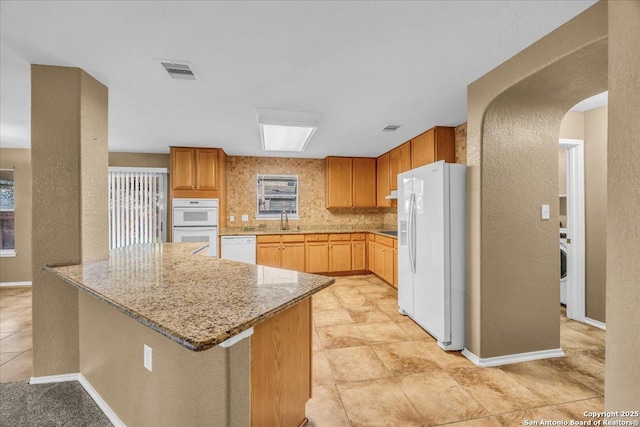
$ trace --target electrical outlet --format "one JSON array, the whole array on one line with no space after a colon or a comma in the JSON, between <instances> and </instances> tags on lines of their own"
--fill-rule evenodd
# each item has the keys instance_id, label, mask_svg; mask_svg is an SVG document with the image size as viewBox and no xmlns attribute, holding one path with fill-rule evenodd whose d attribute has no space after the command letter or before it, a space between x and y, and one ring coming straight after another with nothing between
<instances>
[{"instance_id":1,"label":"electrical outlet","mask_svg":"<svg viewBox=\"0 0 640 427\"><path fill-rule=\"evenodd\" d=\"M229 217L229 221L232 222L236 221L235 220L235 216L234 215L230 215Z\"/></svg>"},{"instance_id":2,"label":"electrical outlet","mask_svg":"<svg viewBox=\"0 0 640 427\"><path fill-rule=\"evenodd\" d=\"M247 214L243 214L242 217L242 221L244 222L248 222L249 220L249 216Z\"/></svg>"},{"instance_id":3,"label":"electrical outlet","mask_svg":"<svg viewBox=\"0 0 640 427\"><path fill-rule=\"evenodd\" d=\"M546 220L550 219L550 212L549 205L542 205L541 208L541 219Z\"/></svg>"},{"instance_id":4,"label":"electrical outlet","mask_svg":"<svg viewBox=\"0 0 640 427\"><path fill-rule=\"evenodd\" d=\"M152 371L152 348L148 346L145 343L144 348L144 366L147 370Z\"/></svg>"}]
</instances>

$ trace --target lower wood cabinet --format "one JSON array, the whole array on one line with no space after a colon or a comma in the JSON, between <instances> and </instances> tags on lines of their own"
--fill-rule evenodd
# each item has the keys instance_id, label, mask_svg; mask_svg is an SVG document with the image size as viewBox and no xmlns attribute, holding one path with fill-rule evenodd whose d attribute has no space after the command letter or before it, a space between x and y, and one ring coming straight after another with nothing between
<instances>
[{"instance_id":1,"label":"lower wood cabinet","mask_svg":"<svg viewBox=\"0 0 640 427\"><path fill-rule=\"evenodd\" d=\"M394 247L396 240L388 237L375 235L375 242L369 241L369 269L375 274L391 285L397 287L396 271L397 269L397 251Z\"/></svg>"},{"instance_id":2,"label":"lower wood cabinet","mask_svg":"<svg viewBox=\"0 0 640 427\"><path fill-rule=\"evenodd\" d=\"M304 272L305 270L305 252L304 235L267 235L263 236L257 236L256 255L256 264Z\"/></svg>"},{"instance_id":3,"label":"lower wood cabinet","mask_svg":"<svg viewBox=\"0 0 640 427\"><path fill-rule=\"evenodd\" d=\"M352 241L351 246L351 271L362 271L367 269L366 260L366 241Z\"/></svg>"},{"instance_id":4,"label":"lower wood cabinet","mask_svg":"<svg viewBox=\"0 0 640 427\"><path fill-rule=\"evenodd\" d=\"M311 398L312 384L312 325L311 298L307 298L299 303L268 319L254 326L254 333L251 337L251 380L250 385L251 427L274 426L301 426L305 420L305 403Z\"/></svg>"},{"instance_id":5,"label":"lower wood cabinet","mask_svg":"<svg viewBox=\"0 0 640 427\"><path fill-rule=\"evenodd\" d=\"M314 234L305 236L306 266L305 271L309 273L324 273L329 271L329 251L328 234Z\"/></svg>"},{"instance_id":6,"label":"lower wood cabinet","mask_svg":"<svg viewBox=\"0 0 640 427\"><path fill-rule=\"evenodd\" d=\"M329 272L346 272L351 271L351 238L350 234L331 234L329 237Z\"/></svg>"}]
</instances>

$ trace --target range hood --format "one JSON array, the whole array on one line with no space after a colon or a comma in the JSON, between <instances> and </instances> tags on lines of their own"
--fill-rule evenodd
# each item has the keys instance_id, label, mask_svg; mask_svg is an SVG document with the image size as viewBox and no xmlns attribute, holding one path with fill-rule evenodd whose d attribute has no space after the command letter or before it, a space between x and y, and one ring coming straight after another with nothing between
<instances>
[{"instance_id":1,"label":"range hood","mask_svg":"<svg viewBox=\"0 0 640 427\"><path fill-rule=\"evenodd\" d=\"M390 194L385 197L385 199L392 200L396 200L398 198L397 195L397 190L392 190Z\"/></svg>"}]
</instances>

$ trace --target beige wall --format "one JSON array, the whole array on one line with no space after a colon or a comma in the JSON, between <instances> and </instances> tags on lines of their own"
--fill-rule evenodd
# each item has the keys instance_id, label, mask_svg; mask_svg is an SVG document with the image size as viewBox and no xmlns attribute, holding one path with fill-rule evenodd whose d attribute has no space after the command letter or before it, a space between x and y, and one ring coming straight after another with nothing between
<instances>
[{"instance_id":1,"label":"beige wall","mask_svg":"<svg viewBox=\"0 0 640 427\"><path fill-rule=\"evenodd\" d=\"M15 226L15 241L16 257L0 257L0 282L16 282L31 281L31 184L31 152L27 149L13 149L1 148L0 153L0 168L14 168L15 202L14 222Z\"/></svg>"},{"instance_id":2,"label":"beige wall","mask_svg":"<svg viewBox=\"0 0 640 427\"><path fill-rule=\"evenodd\" d=\"M290 221L290 228L300 227L332 225L347 225L367 227L375 227L385 224L396 224L396 217L395 208L379 209L374 208L366 209L325 209L325 161L320 159L305 159L229 156L227 162L227 215L235 215L235 222L227 222L228 227L256 226L264 223L268 228L279 227L279 221L258 220L254 218L256 210L256 175L260 173L298 175L300 220ZM249 222L240 222L242 214L249 214Z\"/></svg>"},{"instance_id":3,"label":"beige wall","mask_svg":"<svg viewBox=\"0 0 640 427\"><path fill-rule=\"evenodd\" d=\"M93 297L81 292L79 296L80 304L80 371L123 422L130 426L249 426L250 340L244 340L227 349L217 347L201 352L190 351ZM143 368L143 348L145 344L152 348L152 373Z\"/></svg>"},{"instance_id":4,"label":"beige wall","mask_svg":"<svg viewBox=\"0 0 640 427\"><path fill-rule=\"evenodd\" d=\"M585 207L585 230L586 234L585 249L585 316L605 323L606 281L606 235L607 213L607 153L608 107L604 106L584 113L584 131Z\"/></svg>"},{"instance_id":5,"label":"beige wall","mask_svg":"<svg viewBox=\"0 0 640 427\"><path fill-rule=\"evenodd\" d=\"M568 111L564 117L560 124L559 138L566 139L577 139L584 140L584 113L575 111Z\"/></svg>"},{"instance_id":6,"label":"beige wall","mask_svg":"<svg viewBox=\"0 0 640 427\"><path fill-rule=\"evenodd\" d=\"M170 168L169 154L145 153L115 152L109 152L109 167L143 167Z\"/></svg>"},{"instance_id":7,"label":"beige wall","mask_svg":"<svg viewBox=\"0 0 640 427\"><path fill-rule=\"evenodd\" d=\"M609 5L609 105L608 109L607 236L607 256L606 275L607 287L606 316L607 322L605 380L605 409L611 411L640 409L640 356L640 322L637 317L640 304L640 263L637 258L640 251L640 144L638 137L640 133L640 73L640 13L640 1L611 1Z\"/></svg>"},{"instance_id":8,"label":"beige wall","mask_svg":"<svg viewBox=\"0 0 640 427\"><path fill-rule=\"evenodd\" d=\"M32 223L33 330L33 376L41 376L79 372L78 295L76 289L43 270L46 265L73 264L108 256L108 212L107 161L107 88L78 68L31 65L31 93Z\"/></svg>"},{"instance_id":9,"label":"beige wall","mask_svg":"<svg viewBox=\"0 0 640 427\"><path fill-rule=\"evenodd\" d=\"M607 3L597 4L468 86L467 159L468 168L467 301L467 349L481 358L485 358L560 348L559 324L558 205L558 130L565 114L576 102L607 89ZM551 205L551 220L540 220L540 207L544 204Z\"/></svg>"}]
</instances>

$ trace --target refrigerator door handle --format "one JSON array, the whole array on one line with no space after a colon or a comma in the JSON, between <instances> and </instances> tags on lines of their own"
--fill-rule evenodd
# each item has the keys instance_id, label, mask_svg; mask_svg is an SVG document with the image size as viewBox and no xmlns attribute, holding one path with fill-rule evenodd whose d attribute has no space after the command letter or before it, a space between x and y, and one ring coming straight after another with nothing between
<instances>
[{"instance_id":1,"label":"refrigerator door handle","mask_svg":"<svg viewBox=\"0 0 640 427\"><path fill-rule=\"evenodd\" d=\"M416 265L417 259L416 246L417 242L416 229L416 197L415 192L412 196L412 203L411 216L412 214L411 222L411 226L412 232L411 236L412 242L412 265L413 273L417 273L417 263Z\"/></svg>"},{"instance_id":2,"label":"refrigerator door handle","mask_svg":"<svg viewBox=\"0 0 640 427\"><path fill-rule=\"evenodd\" d=\"M415 233L414 212L415 204L414 202L416 194L412 193L410 198L409 205L409 209L407 221L408 227L408 237L409 259L412 273L416 273L415 254Z\"/></svg>"}]
</instances>

